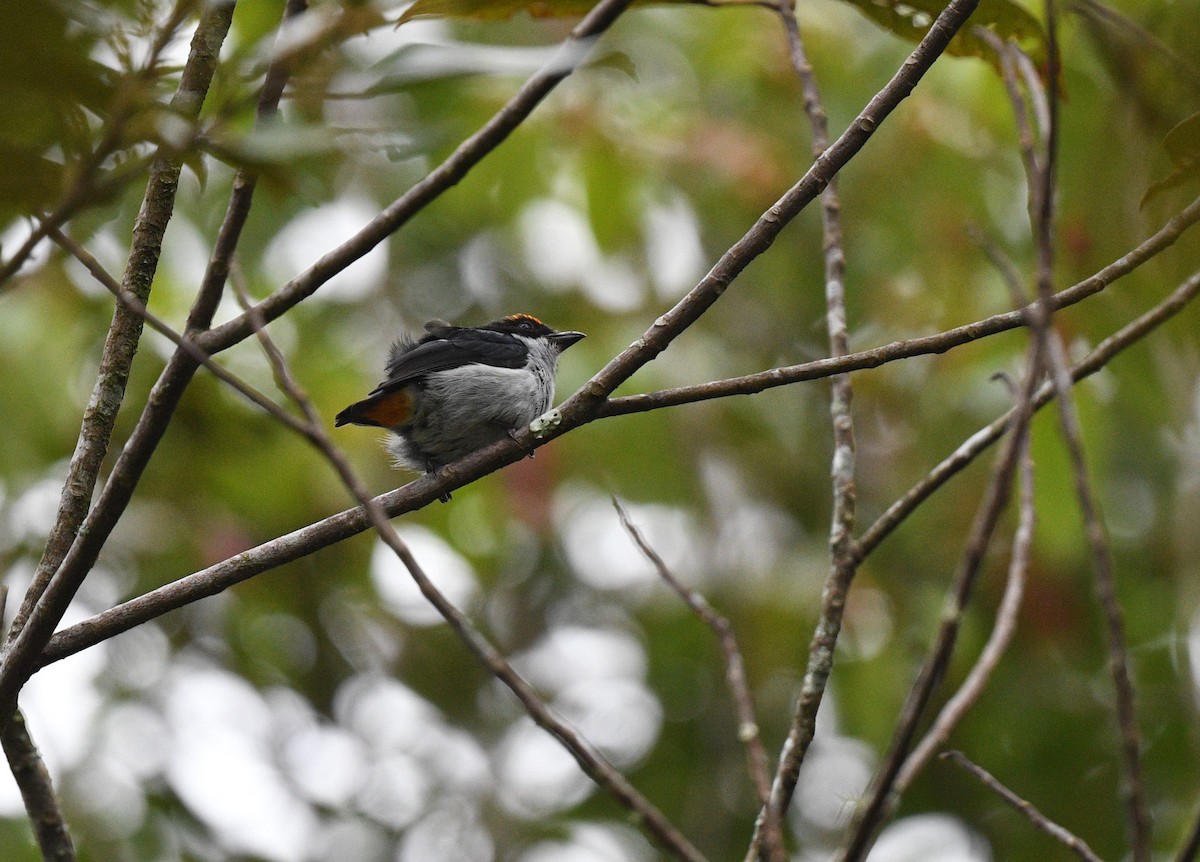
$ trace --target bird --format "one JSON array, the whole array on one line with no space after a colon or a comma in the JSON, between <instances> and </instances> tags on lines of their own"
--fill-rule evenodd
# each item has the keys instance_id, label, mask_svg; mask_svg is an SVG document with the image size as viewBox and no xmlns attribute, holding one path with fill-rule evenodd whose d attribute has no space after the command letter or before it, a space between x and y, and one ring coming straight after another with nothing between
<instances>
[{"instance_id":1,"label":"bird","mask_svg":"<svg viewBox=\"0 0 1200 862\"><path fill-rule=\"evenodd\" d=\"M349 424L385 428L393 434L386 444L396 467L418 472L432 472L525 427L549 410L554 396L556 366L561 353L585 337L581 331L557 331L530 314L514 314L480 326L463 328L439 319L428 321L420 339L402 337L391 346L385 369L385 379L363 399L348 406L335 416L335 427Z\"/></svg>"}]
</instances>

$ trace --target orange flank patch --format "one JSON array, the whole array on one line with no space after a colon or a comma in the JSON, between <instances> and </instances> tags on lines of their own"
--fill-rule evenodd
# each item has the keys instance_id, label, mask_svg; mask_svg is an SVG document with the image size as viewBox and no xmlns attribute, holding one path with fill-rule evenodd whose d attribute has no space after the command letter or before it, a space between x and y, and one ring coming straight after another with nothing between
<instances>
[{"instance_id":1,"label":"orange flank patch","mask_svg":"<svg viewBox=\"0 0 1200 862\"><path fill-rule=\"evenodd\" d=\"M362 419L382 427L393 427L407 422L411 415L412 407L412 397L404 388L381 396L365 404L360 414Z\"/></svg>"}]
</instances>

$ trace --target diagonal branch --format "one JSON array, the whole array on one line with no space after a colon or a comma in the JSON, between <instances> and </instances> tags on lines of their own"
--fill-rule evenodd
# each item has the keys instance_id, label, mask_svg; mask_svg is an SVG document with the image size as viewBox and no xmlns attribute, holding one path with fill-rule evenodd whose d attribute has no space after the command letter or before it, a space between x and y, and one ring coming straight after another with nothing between
<instances>
[{"instance_id":1,"label":"diagonal branch","mask_svg":"<svg viewBox=\"0 0 1200 862\"><path fill-rule=\"evenodd\" d=\"M633 0L601 0L575 28L555 53L481 129L466 140L441 164L373 219L356 234L255 306L254 312L267 322L273 321L313 293L331 278L362 257L398 230L432 201L463 179L470 170L508 137L558 84L576 70L586 58L595 39L605 31ZM247 312L205 334L201 342L210 355L219 352L245 339L254 331L251 315Z\"/></svg>"},{"instance_id":2,"label":"diagonal branch","mask_svg":"<svg viewBox=\"0 0 1200 862\"><path fill-rule=\"evenodd\" d=\"M32 669L33 653L48 639L61 611L53 612L41 624L36 649L20 645L36 607L52 588L52 577L78 544L100 466L107 449L142 329L142 317L118 304L107 337L97 377L64 488L56 521L30 587L9 631L0 666L0 727L7 721L18 690ZM160 153L154 163L137 223L121 288L144 304L148 297L161 248L161 240L171 213L182 161L179 155ZM171 108L186 116L197 116L214 72L220 47L231 23L233 4L219 4L209 8L201 18ZM60 581L58 604L64 607L77 586ZM80 582L90 564L75 577Z\"/></svg>"},{"instance_id":3,"label":"diagonal branch","mask_svg":"<svg viewBox=\"0 0 1200 862\"><path fill-rule=\"evenodd\" d=\"M39 660L39 667L55 662L189 603L217 594L241 582L363 532L371 526L359 508L352 508L298 529L96 615L55 634ZM859 555L869 552L905 519L915 506L1005 435L1013 419L1011 410L975 434L884 513L857 542ZM512 463L528 454L526 450L506 439L461 460L452 475L423 476L402 487L374 498L391 518L421 508L466 481L495 470L497 461ZM1200 272L1196 273L1161 303L1109 337L1071 369L1075 383L1097 372L1116 356L1184 309L1200 291ZM1033 402L1037 410L1054 398L1053 387L1044 384Z\"/></svg>"},{"instance_id":4,"label":"diagonal branch","mask_svg":"<svg viewBox=\"0 0 1200 862\"><path fill-rule=\"evenodd\" d=\"M872 99L840 137L818 157L803 177L786 193L719 259L706 276L682 299L652 325L638 340L624 350L563 404L557 433L562 433L596 416L606 398L622 383L662 352L720 298L731 283L753 260L768 249L786 225L820 194L832 179L867 142L879 126L912 91L943 51L977 5L979 0L953 0L935 20L924 38L888 83Z\"/></svg>"},{"instance_id":5,"label":"diagonal branch","mask_svg":"<svg viewBox=\"0 0 1200 862\"><path fill-rule=\"evenodd\" d=\"M1064 845L1086 862L1103 862L1084 841L1060 825L1050 820L1034 806L1003 785L988 772L974 763L959 751L948 751L941 756L952 761L979 780L1011 806L1024 815L1037 828Z\"/></svg>"},{"instance_id":6,"label":"diagonal branch","mask_svg":"<svg viewBox=\"0 0 1200 862\"><path fill-rule=\"evenodd\" d=\"M141 336L143 318L119 303L115 310L98 375L64 489L59 514L34 578L9 632L0 663L0 727L8 720L19 689L32 671L34 661L93 562L111 527L90 533L86 528L96 512L87 509L123 396L129 370ZM182 160L178 154L161 153L156 157L136 225L121 290L143 304L148 297L161 250L162 238L172 212ZM198 116L219 58L219 50L232 21L233 3L210 5L200 19L171 109L189 117ZM67 568L73 556L77 563Z\"/></svg>"},{"instance_id":7,"label":"diagonal branch","mask_svg":"<svg viewBox=\"0 0 1200 862\"><path fill-rule=\"evenodd\" d=\"M766 804L770 793L770 779L767 757L763 746L753 701L746 678L744 660L730 621L712 607L701 593L684 585L671 571L662 558L649 543L615 496L612 501L622 525L639 550L654 567L660 577L714 633L723 652L727 681L738 716L738 739L745 744L749 771L761 803Z\"/></svg>"},{"instance_id":8,"label":"diagonal branch","mask_svg":"<svg viewBox=\"0 0 1200 862\"><path fill-rule=\"evenodd\" d=\"M609 399L599 411L602 416L622 415L730 396L755 394L771 388L857 370L875 368L887 363L920 355L940 354L973 341L1026 326L1030 307L994 315L932 335L890 343L864 351L707 383ZM1185 231L1200 221L1199 197L1138 246L1088 278L1054 295L1053 308L1057 310L1073 305L1100 292L1174 244Z\"/></svg>"},{"instance_id":9,"label":"diagonal branch","mask_svg":"<svg viewBox=\"0 0 1200 862\"><path fill-rule=\"evenodd\" d=\"M705 858L651 802L645 797L585 738L550 709L535 690L473 624L433 583L388 520L388 516L378 501L373 499L340 450L333 444L317 411L294 377L284 356L263 328L264 323L255 308L248 308L246 312L270 361L279 385L299 407L308 421L304 435L325 457L358 503L381 540L394 552L408 570L421 592L480 663L513 693L536 724L558 740L588 776L640 819L648 830L667 850L684 862L706 862ZM248 296L239 289L239 298L248 306Z\"/></svg>"}]
</instances>

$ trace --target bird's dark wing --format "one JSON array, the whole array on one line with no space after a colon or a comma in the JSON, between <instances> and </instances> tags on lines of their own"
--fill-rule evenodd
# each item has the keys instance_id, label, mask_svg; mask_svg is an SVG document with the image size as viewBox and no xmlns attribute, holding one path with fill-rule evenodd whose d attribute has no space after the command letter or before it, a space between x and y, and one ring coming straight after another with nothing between
<instances>
[{"instance_id":1,"label":"bird's dark wing","mask_svg":"<svg viewBox=\"0 0 1200 862\"><path fill-rule=\"evenodd\" d=\"M409 345L401 344L394 348L386 370L386 379L373 392L382 392L401 387L427 374L473 364L481 364L509 368L520 368L527 362L527 351L523 343L510 335L482 330L469 331L457 328L441 337L427 336L417 343Z\"/></svg>"},{"instance_id":2,"label":"bird's dark wing","mask_svg":"<svg viewBox=\"0 0 1200 862\"><path fill-rule=\"evenodd\" d=\"M406 387L427 374L473 364L481 364L509 368L520 368L527 362L527 348L514 335L480 329L470 330L435 321L426 327L429 333L417 342L400 341L393 346L386 369L386 379L363 400L351 405L336 416L334 425L354 424L384 427L397 427L409 421L414 406L412 394Z\"/></svg>"}]
</instances>

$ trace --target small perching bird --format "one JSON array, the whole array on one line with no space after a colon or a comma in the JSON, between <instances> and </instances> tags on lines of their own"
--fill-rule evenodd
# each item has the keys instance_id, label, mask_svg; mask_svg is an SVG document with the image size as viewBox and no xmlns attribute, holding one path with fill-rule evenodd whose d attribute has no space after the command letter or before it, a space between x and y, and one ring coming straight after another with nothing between
<instances>
[{"instance_id":1,"label":"small perching bird","mask_svg":"<svg viewBox=\"0 0 1200 862\"><path fill-rule=\"evenodd\" d=\"M402 339L393 344L386 367L386 379L364 399L349 406L336 415L335 426L353 424L386 428L395 435L387 445L398 467L429 473L523 428L548 411L554 396L556 367L560 354L586 336L578 331L556 331L531 315L517 314L477 327L459 327L437 319L425 324L426 334L418 340Z\"/></svg>"}]
</instances>

